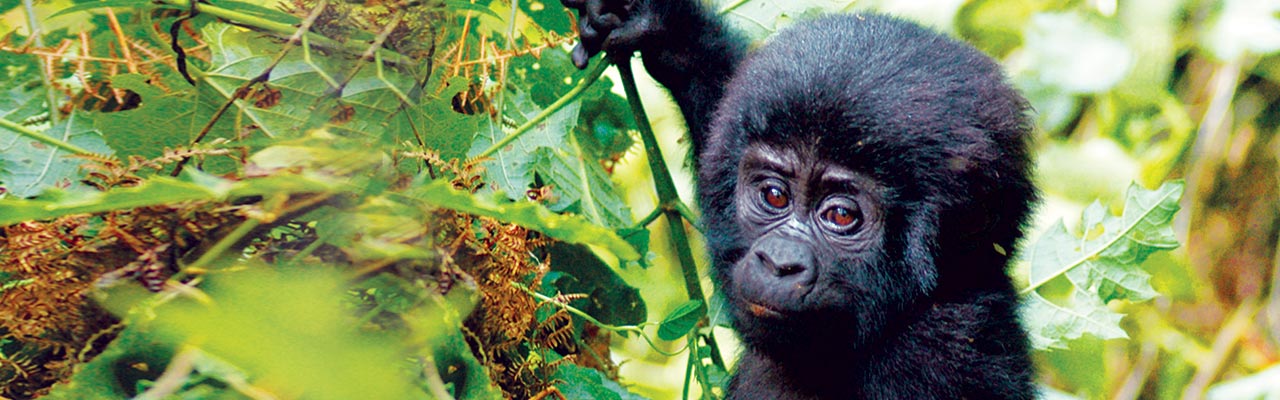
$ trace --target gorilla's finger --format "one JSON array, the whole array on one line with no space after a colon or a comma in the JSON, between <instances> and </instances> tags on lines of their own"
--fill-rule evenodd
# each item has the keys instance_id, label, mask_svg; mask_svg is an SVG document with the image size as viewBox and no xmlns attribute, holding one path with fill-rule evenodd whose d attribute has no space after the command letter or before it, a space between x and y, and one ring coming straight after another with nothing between
<instances>
[{"instance_id":1,"label":"gorilla's finger","mask_svg":"<svg viewBox=\"0 0 1280 400\"><path fill-rule=\"evenodd\" d=\"M638 19L611 31L608 36L606 45L611 46L620 46L633 47L637 46L644 37L652 36L652 30L649 26L648 20L644 19Z\"/></svg>"},{"instance_id":2,"label":"gorilla's finger","mask_svg":"<svg viewBox=\"0 0 1280 400\"><path fill-rule=\"evenodd\" d=\"M580 45L583 47L588 57L593 56L600 51L607 37L608 32L600 32L592 25L588 19L584 18L579 21Z\"/></svg>"},{"instance_id":3,"label":"gorilla's finger","mask_svg":"<svg viewBox=\"0 0 1280 400\"><path fill-rule=\"evenodd\" d=\"M584 46L580 43L574 47L572 51L571 56L572 61L576 68L580 69L584 69L587 67L590 56L588 55L586 50Z\"/></svg>"},{"instance_id":4,"label":"gorilla's finger","mask_svg":"<svg viewBox=\"0 0 1280 400\"><path fill-rule=\"evenodd\" d=\"M612 30L617 28L623 24L622 20L618 15L611 13L599 16L592 21L592 23L598 30Z\"/></svg>"},{"instance_id":5,"label":"gorilla's finger","mask_svg":"<svg viewBox=\"0 0 1280 400\"><path fill-rule=\"evenodd\" d=\"M593 20L606 13L604 11L605 5L603 0L591 0L586 3L585 7L581 9L581 13L580 18L583 20Z\"/></svg>"}]
</instances>

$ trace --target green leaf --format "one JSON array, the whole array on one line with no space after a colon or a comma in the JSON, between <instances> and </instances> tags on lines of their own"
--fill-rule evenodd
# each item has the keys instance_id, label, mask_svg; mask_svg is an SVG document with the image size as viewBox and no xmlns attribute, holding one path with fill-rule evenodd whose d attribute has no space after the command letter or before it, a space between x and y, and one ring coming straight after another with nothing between
<instances>
[{"instance_id":1,"label":"green leaf","mask_svg":"<svg viewBox=\"0 0 1280 400\"><path fill-rule=\"evenodd\" d=\"M294 270L277 270L251 265L242 272L209 275L203 287L208 297L201 299L179 298L155 308L156 319L149 324L163 338L176 345L196 347L245 371L252 377L251 384L284 397L327 399L353 399L357 398L398 399L424 398L424 394L410 383L410 375L405 373L401 347L389 336L353 329L342 305L344 277L334 269L310 268ZM427 343L433 343L435 334L422 338Z\"/></svg>"},{"instance_id":2,"label":"green leaf","mask_svg":"<svg viewBox=\"0 0 1280 400\"><path fill-rule=\"evenodd\" d=\"M635 394L628 391L617 382L606 378L600 371L570 363L562 363L551 377L562 384L557 385L563 395L569 399L620 400L645 400L646 398Z\"/></svg>"},{"instance_id":3,"label":"green leaf","mask_svg":"<svg viewBox=\"0 0 1280 400\"><path fill-rule=\"evenodd\" d=\"M147 82L148 77L134 74L112 76L111 85L115 88L132 90L142 98L139 108L119 112L97 113L94 118L95 126L102 134L109 145L120 153L148 158L162 157L164 150L188 145L202 126L197 120L211 115L197 115L196 90L188 88L167 93L162 89ZM227 130L231 129L229 124L222 124Z\"/></svg>"},{"instance_id":4,"label":"green leaf","mask_svg":"<svg viewBox=\"0 0 1280 400\"><path fill-rule=\"evenodd\" d=\"M311 129L322 128L339 135L375 139L383 138L384 134L409 134L409 132L390 132L386 130L387 122L402 104L394 92L406 93L414 82L413 78L391 71L384 71L380 78L377 66L354 69L354 62L334 57L323 58L323 62L315 61L319 55L312 53L312 60L307 60L302 49L297 49L284 56L272 70L267 84L253 85L256 94L250 98L234 100L234 109L245 122L268 137L285 138L298 137ZM281 45L258 34L216 22L203 29L203 35L209 42L212 55L211 64L204 77L201 94L212 98L199 100L202 107L217 107L232 97L240 86L262 73L282 49ZM339 99L328 94L334 89L329 79L337 81L341 71L357 70L344 87ZM209 120L197 118L197 127ZM398 137L392 136L387 142L399 142ZM234 132L222 132L220 136L230 135ZM346 117L336 118L341 113Z\"/></svg>"},{"instance_id":5,"label":"green leaf","mask_svg":"<svg viewBox=\"0 0 1280 400\"><path fill-rule=\"evenodd\" d=\"M446 84L443 91L437 95L430 95L417 106L407 108L406 112L391 121L390 131L401 132L406 136L412 137L415 144L420 137L423 147L439 152L441 158L447 160L465 158L473 137L484 129L499 129L485 113L470 115L458 112L453 109L452 100L459 93L468 88L468 81L461 77L453 77ZM428 82L427 87L437 87L438 81Z\"/></svg>"},{"instance_id":6,"label":"green leaf","mask_svg":"<svg viewBox=\"0 0 1280 400\"><path fill-rule=\"evenodd\" d=\"M446 7L452 9L456 12L460 13L471 12L478 12L482 14L491 16L500 20L503 18L488 7L482 4L478 4L471 1L463 0L443 0Z\"/></svg>"},{"instance_id":7,"label":"green leaf","mask_svg":"<svg viewBox=\"0 0 1280 400\"><path fill-rule=\"evenodd\" d=\"M705 303L700 299L691 299L678 307L667 316L659 325L658 336L660 339L669 341L678 339L689 333L706 314L706 310Z\"/></svg>"},{"instance_id":8,"label":"green leaf","mask_svg":"<svg viewBox=\"0 0 1280 400\"><path fill-rule=\"evenodd\" d=\"M53 189L47 191L38 199L0 198L0 226L31 220L44 220L72 214L91 213L189 201L213 200L278 193L302 193L325 192L333 189L333 183L320 179L308 179L302 176L274 176L238 181L229 181L194 171L187 171L183 179L157 176L149 178L137 186L116 188L105 192L82 191L72 192Z\"/></svg>"},{"instance_id":9,"label":"green leaf","mask_svg":"<svg viewBox=\"0 0 1280 400\"><path fill-rule=\"evenodd\" d=\"M494 154L484 163L486 182L511 195L518 195L532 187L550 186L552 191L548 207L557 212L572 212L580 214L597 224L613 228L628 226L632 221L630 211L599 163L580 147L571 134L578 121L581 102L573 102L560 109L530 131ZM507 133L497 128L479 132L468 155L476 156L500 140ZM511 94L513 107L524 111L514 116L519 122L531 118L540 111L529 95L516 91Z\"/></svg>"},{"instance_id":10,"label":"green leaf","mask_svg":"<svg viewBox=\"0 0 1280 400\"><path fill-rule=\"evenodd\" d=\"M172 348L136 326L128 325L118 335L102 352L80 368L68 381L55 385L50 393L42 398L52 400L115 400L132 397L138 394L133 382L144 380L154 381L162 372L174 353Z\"/></svg>"},{"instance_id":11,"label":"green leaf","mask_svg":"<svg viewBox=\"0 0 1280 400\"><path fill-rule=\"evenodd\" d=\"M1104 302L1114 299L1147 300L1156 294L1149 284L1150 276L1138 267L1153 251L1173 249L1179 246L1169 225L1179 208L1178 203L1184 186L1180 181L1166 184L1154 191L1146 191L1134 184L1129 188L1123 213L1120 217L1111 216L1101 204L1096 202L1084 211L1081 222L1082 236L1072 235L1060 221L1032 246L1029 257L1031 287L1035 288L1058 276L1066 275L1076 287L1096 295Z\"/></svg>"},{"instance_id":12,"label":"green leaf","mask_svg":"<svg viewBox=\"0 0 1280 400\"><path fill-rule=\"evenodd\" d=\"M3 165L0 169L0 183L9 194L18 197L32 197L49 187L62 187L79 186L80 168L85 160L72 157L72 152L26 136L16 131L0 126L0 161ZM92 121L76 111L39 134L90 152L107 155L112 154L111 148L107 146L102 137L92 126Z\"/></svg>"},{"instance_id":13,"label":"green leaf","mask_svg":"<svg viewBox=\"0 0 1280 400\"><path fill-rule=\"evenodd\" d=\"M1056 304L1035 293L1025 296L1022 313L1023 320L1034 348L1041 349L1057 348L1066 349L1066 341L1079 338L1088 333L1103 339L1128 338L1127 334L1119 325L1122 315L1110 310L1094 296L1077 291L1069 304L1065 306Z\"/></svg>"},{"instance_id":14,"label":"green leaf","mask_svg":"<svg viewBox=\"0 0 1280 400\"><path fill-rule=\"evenodd\" d=\"M1171 226L1184 186L1182 182L1176 181L1165 184L1152 192L1135 185L1129 187L1123 212L1119 217L1110 214L1104 206L1096 202L1085 210L1082 216L1079 236L1070 232L1060 220L1033 244L1027 256L1030 284L1023 292L1029 300L1023 314L1037 348L1061 346L1063 339L1072 339L1088 332L1103 338L1124 337L1118 325L1120 315L1112 312L1104 306L1111 300L1145 301L1157 295L1150 283L1150 276L1140 265L1154 252L1178 247ZM1036 290L1060 276L1065 276L1069 282L1069 296L1055 304Z\"/></svg>"},{"instance_id":15,"label":"green leaf","mask_svg":"<svg viewBox=\"0 0 1280 400\"><path fill-rule=\"evenodd\" d=\"M1022 28L1031 17L1041 6L1034 2L1018 0L975 0L966 2L959 10L956 17L957 30L966 40L985 52L999 58L1022 45Z\"/></svg>"},{"instance_id":16,"label":"green leaf","mask_svg":"<svg viewBox=\"0 0 1280 400\"><path fill-rule=\"evenodd\" d=\"M553 289L563 293L580 293L587 294L588 298L583 300L581 305L574 303L575 306L604 323L614 325L636 325L644 322L647 315L646 305L638 289L629 285L616 272L603 262L585 246L556 243L549 247L551 260L564 260L569 262L552 262L552 272L563 272L564 275L553 281L552 287L544 287L543 290ZM554 291L546 294L554 295Z\"/></svg>"},{"instance_id":17,"label":"green leaf","mask_svg":"<svg viewBox=\"0 0 1280 400\"><path fill-rule=\"evenodd\" d=\"M490 217L544 233L550 237L571 243L599 246L621 260L628 261L636 260L640 257L636 250L610 230L594 224L579 216L558 214L537 203L525 201L519 202L505 201L505 195L498 193L488 197L467 193L454 189L448 181L434 181L410 190L407 194L411 197L439 207L476 215Z\"/></svg>"}]
</instances>

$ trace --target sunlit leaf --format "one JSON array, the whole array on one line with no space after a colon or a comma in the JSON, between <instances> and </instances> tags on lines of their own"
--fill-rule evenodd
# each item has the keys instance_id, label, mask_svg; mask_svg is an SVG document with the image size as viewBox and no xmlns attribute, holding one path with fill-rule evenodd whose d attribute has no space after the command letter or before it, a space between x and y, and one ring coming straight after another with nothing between
<instances>
[{"instance_id":1,"label":"sunlit leaf","mask_svg":"<svg viewBox=\"0 0 1280 400\"><path fill-rule=\"evenodd\" d=\"M158 332L176 343L198 348L245 370L254 386L285 398L348 399L360 398L401 399L427 398L424 394L408 382L411 378L392 338L361 331L352 326L341 301L345 279L335 271L314 268L307 270L269 270L261 266L251 266L249 271L211 276L205 287L208 298L202 301L188 298L177 299L156 308L157 319L151 323Z\"/></svg>"},{"instance_id":2,"label":"sunlit leaf","mask_svg":"<svg viewBox=\"0 0 1280 400\"><path fill-rule=\"evenodd\" d=\"M136 186L115 188L105 192L48 190L38 199L26 199L6 198L0 199L0 226L28 220L43 220L66 215L128 209L146 206L200 200L224 200L230 197L254 196L275 193L308 193L329 191L332 187L333 182L305 179L295 176L277 176L239 181L229 181L195 172L188 172L186 178L153 177Z\"/></svg>"},{"instance_id":3,"label":"sunlit leaf","mask_svg":"<svg viewBox=\"0 0 1280 400\"><path fill-rule=\"evenodd\" d=\"M659 326L658 337L664 340L675 340L680 338L689 333L706 314L706 310L705 303L700 299L691 299L678 307L665 317Z\"/></svg>"},{"instance_id":4,"label":"sunlit leaf","mask_svg":"<svg viewBox=\"0 0 1280 400\"><path fill-rule=\"evenodd\" d=\"M72 157L72 153L25 136L0 126L0 162L4 163L0 171L0 184L11 195L21 197L31 197L50 187L82 186L79 182L79 168L86 160ZM59 122L41 131L42 134L94 153L108 155L113 153L89 119L79 113L72 113Z\"/></svg>"},{"instance_id":5,"label":"sunlit leaf","mask_svg":"<svg viewBox=\"0 0 1280 400\"><path fill-rule=\"evenodd\" d=\"M1099 302L1096 296L1092 296L1078 291L1067 306L1056 304L1035 293L1025 296L1022 313L1024 322L1034 347L1039 349L1058 348L1066 349L1066 341L1088 334L1104 339L1127 338L1126 332L1118 326L1122 316Z\"/></svg>"},{"instance_id":6,"label":"sunlit leaf","mask_svg":"<svg viewBox=\"0 0 1280 400\"><path fill-rule=\"evenodd\" d=\"M1105 338L1123 337L1124 333L1118 326L1120 315L1110 311L1105 305L1112 300L1144 301L1158 295L1150 284L1150 276L1140 265L1154 252L1178 247L1171 226L1183 188L1182 182L1172 182L1150 192L1132 184L1127 194L1123 214L1114 217L1100 203L1095 203L1082 214L1079 234L1070 233L1062 222L1057 223L1030 247L1028 254L1030 289L1023 315L1032 334L1034 344L1040 348L1061 346L1064 339L1076 338L1086 333ZM1056 302L1043 297L1035 290L1059 276L1065 276L1071 284L1071 296Z\"/></svg>"},{"instance_id":7,"label":"sunlit leaf","mask_svg":"<svg viewBox=\"0 0 1280 400\"><path fill-rule=\"evenodd\" d=\"M1077 13L1042 13L1034 16L1026 28L1024 54L1027 66L1026 73L1033 74L1039 82L1069 93L1095 93L1108 90L1124 77L1133 63L1133 53L1124 42L1103 32Z\"/></svg>"},{"instance_id":8,"label":"sunlit leaf","mask_svg":"<svg viewBox=\"0 0 1280 400\"><path fill-rule=\"evenodd\" d=\"M630 392L615 381L608 379L598 370L567 363L561 365L552 377L565 383L559 386L561 392L567 399L619 400L645 400L646 398Z\"/></svg>"}]
</instances>

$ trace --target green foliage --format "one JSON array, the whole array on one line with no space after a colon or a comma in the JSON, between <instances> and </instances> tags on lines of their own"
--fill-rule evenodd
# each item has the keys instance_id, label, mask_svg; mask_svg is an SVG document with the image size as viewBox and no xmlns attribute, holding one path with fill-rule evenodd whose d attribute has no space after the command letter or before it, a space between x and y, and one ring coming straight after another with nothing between
<instances>
[{"instance_id":1,"label":"green foliage","mask_svg":"<svg viewBox=\"0 0 1280 400\"><path fill-rule=\"evenodd\" d=\"M308 23L311 0L291 12L242 1L200 2L200 15L185 22L178 36L194 86L175 70L166 29L191 9L185 0L147 2L105 0L45 10L42 54L18 30L0 53L0 235L0 312L28 304L11 301L21 294L68 312L104 305L123 322L89 312L82 322L0 321L1 396L25 399L63 378L48 398L426 398L489 399L530 397L551 386L569 398L638 399L616 380L651 382L577 364L589 353L561 354L613 333L688 342L685 390L698 385L713 399L730 376L710 329L724 316L701 292L679 197L667 170L651 164L660 206L637 224L630 199L655 197L653 192L625 193L613 169L640 153L662 160L637 98L623 99L598 69L573 69L566 50L573 23L556 0L517 2L430 0L411 6L328 2L331 11ZM1257 27L1273 26L1275 6L1243 0L1106 2L973 0L921 3L934 21L1007 64L1011 81L1031 100L1041 133L1041 177L1046 213L1062 214L1059 204L1115 196L1117 180L1155 185L1183 172L1226 179L1232 175L1194 164L1197 142L1232 138L1231 169L1249 143L1268 143L1274 122L1277 34ZM1118 217L1100 202L1084 208L1078 229L1059 222L1019 250L1025 268L1024 321L1054 386L1045 396L1111 396L1116 356L1157 350L1168 364L1143 376L1168 383L1140 394L1173 397L1206 367L1201 333L1163 320L1146 302L1168 290L1160 281L1175 282L1191 298L1204 283L1190 280L1171 225L1184 186L1173 181L1152 192L1131 186ZM718 9L753 37L764 38L787 24L823 12L848 10L848 1L723 0ZM681 285L677 277L631 279L641 273L617 265L676 263L686 290L658 312L660 323L645 322L653 288ZM1209 398L1263 395L1276 372L1250 362L1234 364L1232 371L1261 371L1208 391ZM649 222L668 216L670 250L649 254ZM1247 104L1232 115L1242 133L1223 134L1214 115L1234 100ZM113 96L136 98L133 107L105 110L94 106ZM15 335L17 323L48 325L42 338ZM40 373L23 382L6 367L37 365ZM497 319L513 336L479 337ZM21 15L21 2L4 1L0 13ZM132 42L132 59L121 54L118 34ZM910 10L909 4L881 0L880 7ZM283 41L313 22L297 44ZM109 7L121 23L117 33L105 14ZM91 27L82 49L78 28Z\"/></svg>"},{"instance_id":2,"label":"green foliage","mask_svg":"<svg viewBox=\"0 0 1280 400\"><path fill-rule=\"evenodd\" d=\"M36 91L13 89L0 103L0 117L9 123L0 123L0 182L10 194L25 197L34 196L47 187L59 186L66 187L78 181L78 169L84 161L70 156L94 153L107 154L111 153L99 132L93 128L93 122L81 113L73 113L65 119L41 130L37 130L12 124L35 116L38 105L43 99Z\"/></svg>"},{"instance_id":3,"label":"green foliage","mask_svg":"<svg viewBox=\"0 0 1280 400\"><path fill-rule=\"evenodd\" d=\"M556 379L562 380L566 384L560 389L567 399L633 400L642 400L646 398L631 393L616 382L608 379L600 371L573 365L568 365L557 370Z\"/></svg>"},{"instance_id":4,"label":"green foliage","mask_svg":"<svg viewBox=\"0 0 1280 400\"><path fill-rule=\"evenodd\" d=\"M1183 188L1182 182L1171 182L1151 192L1134 185L1129 188L1121 216L1112 216L1101 203L1095 202L1085 210L1081 218L1079 233L1070 233L1061 220L1040 237L1027 252L1030 284L1026 290L1024 316L1034 345L1038 348L1065 348L1065 341L1090 334L1106 339L1128 337L1119 324L1121 316L1105 306L1112 300L1145 301L1157 295L1149 283L1150 275L1139 267L1154 252L1178 247L1171 226ZM1067 294L1058 295L1063 299L1055 304L1036 290L1058 277L1064 277L1071 283Z\"/></svg>"},{"instance_id":5,"label":"green foliage","mask_svg":"<svg viewBox=\"0 0 1280 400\"><path fill-rule=\"evenodd\" d=\"M637 226L605 168L630 149L633 122L607 80L560 101L573 88L566 76L583 77L560 48L524 50L559 37L530 26L539 42L511 42L512 80L488 81L471 71L439 68L436 48L475 42L488 23L463 31L463 18L473 12L498 21L509 16L482 4L429 0L405 9L332 3L302 43L287 44L273 34L295 34L312 3L289 12L233 1L206 5L179 37L194 86L166 64L121 58L118 64L72 64L43 76L38 56L0 53L10 63L0 101L0 223L14 248L0 250L2 295L45 296L73 311L97 301L123 320L119 326L100 314L68 326L58 319L32 323L49 337L14 336L20 320L6 320L0 335L16 366L39 364L50 370L16 383L6 369L4 397L38 395L62 374L72 378L48 394L54 398L210 398L214 397L491 399L530 396L549 385L568 380L564 391L637 398L598 371L574 366L555 349L585 358L586 341L607 343L610 330L583 332L586 323L626 325L618 332L635 333L647 314L642 297L609 266L641 259L648 231ZM64 9L56 17L107 22L99 14L110 7L135 45L133 55L172 54L153 26L177 22L173 15L156 22L156 9L187 11L186 2L88 2ZM558 318L520 319L547 308L513 286L539 284L597 316L573 319L567 336L540 336L542 331L561 332ZM486 159L464 160L470 149L484 150L511 133L521 137ZM558 101L564 105L551 118L523 133L511 130ZM45 87L77 94L85 100L67 99L65 116L49 103ZM115 46L116 31L91 33L86 53ZM514 295L488 310L472 315L478 297ZM509 360L526 360L527 371L503 377L488 372L519 367ZM107 254L90 270L75 254ZM113 97L133 99L127 107L100 108ZM381 33L389 40L382 50L367 47ZM94 93L80 85L77 76L93 77ZM7 303L0 312L21 313L18 303ZM58 32L45 38L74 37L75 32ZM361 36L355 41L318 34ZM132 278L161 293L144 291ZM550 271L539 259L555 260ZM476 332L506 336L477 338Z\"/></svg>"},{"instance_id":6,"label":"green foliage","mask_svg":"<svg viewBox=\"0 0 1280 400\"><path fill-rule=\"evenodd\" d=\"M659 324L658 337L664 340L676 340L692 331L695 326L706 314L706 308L703 300L699 299L693 299L681 305L674 310Z\"/></svg>"},{"instance_id":7,"label":"green foliage","mask_svg":"<svg viewBox=\"0 0 1280 400\"><path fill-rule=\"evenodd\" d=\"M579 216L553 213L546 208L532 202L507 202L502 200L473 195L453 189L447 182L436 181L413 189L407 194L411 197L439 207L447 208L475 215L494 217L544 233L551 237L571 243L599 245L616 257L623 260L635 260L639 257L634 248L617 236L614 232L588 222Z\"/></svg>"}]
</instances>

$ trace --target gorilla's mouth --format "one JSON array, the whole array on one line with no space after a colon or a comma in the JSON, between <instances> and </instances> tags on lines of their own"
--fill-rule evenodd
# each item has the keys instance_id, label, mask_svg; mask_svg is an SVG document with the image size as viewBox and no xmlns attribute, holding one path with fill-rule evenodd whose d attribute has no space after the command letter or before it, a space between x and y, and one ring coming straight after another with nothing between
<instances>
[{"instance_id":1,"label":"gorilla's mouth","mask_svg":"<svg viewBox=\"0 0 1280 400\"><path fill-rule=\"evenodd\" d=\"M756 302L747 301L747 311L754 316L758 318L780 318L784 317L783 313L777 310Z\"/></svg>"}]
</instances>

